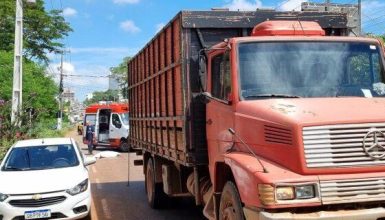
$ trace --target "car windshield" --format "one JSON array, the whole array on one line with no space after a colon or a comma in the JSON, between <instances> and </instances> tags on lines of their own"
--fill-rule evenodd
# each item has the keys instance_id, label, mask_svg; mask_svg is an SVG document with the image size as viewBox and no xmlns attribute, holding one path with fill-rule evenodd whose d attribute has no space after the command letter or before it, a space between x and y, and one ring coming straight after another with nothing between
<instances>
[{"instance_id":1,"label":"car windshield","mask_svg":"<svg viewBox=\"0 0 385 220\"><path fill-rule=\"evenodd\" d=\"M372 97L385 96L385 85L383 82L383 69L379 46L374 44L355 42L255 42L251 43L241 43L238 50L239 56L239 69L241 89L241 95L243 99L272 98L326 97L358 96L359 97Z\"/></svg>"},{"instance_id":2,"label":"car windshield","mask_svg":"<svg viewBox=\"0 0 385 220\"><path fill-rule=\"evenodd\" d=\"M35 170L39 170L70 167L80 165L75 151L73 145L51 145L49 146L45 146L23 147L13 148L10 153L5 162L5 164L2 168L3 171L14 171Z\"/></svg>"},{"instance_id":3,"label":"car windshield","mask_svg":"<svg viewBox=\"0 0 385 220\"><path fill-rule=\"evenodd\" d=\"M125 125L128 125L129 123L129 114L127 113L124 113L120 114L122 120Z\"/></svg>"}]
</instances>

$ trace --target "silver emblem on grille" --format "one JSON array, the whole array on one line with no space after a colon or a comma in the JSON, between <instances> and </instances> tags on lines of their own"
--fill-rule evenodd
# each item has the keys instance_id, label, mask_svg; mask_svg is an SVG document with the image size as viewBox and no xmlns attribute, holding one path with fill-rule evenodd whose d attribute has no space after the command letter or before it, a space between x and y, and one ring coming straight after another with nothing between
<instances>
[{"instance_id":1,"label":"silver emblem on grille","mask_svg":"<svg viewBox=\"0 0 385 220\"><path fill-rule=\"evenodd\" d=\"M376 129L372 129L364 136L363 141L363 148L366 154L369 156L374 159L381 159L385 157L385 146L379 142L381 138L383 143L385 140L385 134L380 131Z\"/></svg>"},{"instance_id":2,"label":"silver emblem on grille","mask_svg":"<svg viewBox=\"0 0 385 220\"><path fill-rule=\"evenodd\" d=\"M42 197L40 194L36 194L32 196L32 200L33 199L37 201L43 198Z\"/></svg>"}]
</instances>

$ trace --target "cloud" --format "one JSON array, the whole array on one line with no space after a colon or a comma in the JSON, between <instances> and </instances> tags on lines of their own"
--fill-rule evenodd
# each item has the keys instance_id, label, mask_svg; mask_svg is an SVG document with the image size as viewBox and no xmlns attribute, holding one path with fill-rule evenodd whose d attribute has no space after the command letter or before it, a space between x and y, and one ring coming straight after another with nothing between
<instances>
[{"instance_id":1,"label":"cloud","mask_svg":"<svg viewBox=\"0 0 385 220\"><path fill-rule=\"evenodd\" d=\"M299 11L301 10L301 6L302 2L308 2L308 0L285 0L278 3L277 10L284 11L291 11L296 10L294 11Z\"/></svg>"},{"instance_id":2,"label":"cloud","mask_svg":"<svg viewBox=\"0 0 385 220\"><path fill-rule=\"evenodd\" d=\"M133 21L131 20L127 20L120 23L120 28L127 32L132 33L137 33L141 31L141 29L137 27Z\"/></svg>"},{"instance_id":3,"label":"cloud","mask_svg":"<svg viewBox=\"0 0 385 220\"><path fill-rule=\"evenodd\" d=\"M116 4L135 4L140 2L140 0L113 0L113 3Z\"/></svg>"},{"instance_id":4,"label":"cloud","mask_svg":"<svg viewBox=\"0 0 385 220\"><path fill-rule=\"evenodd\" d=\"M71 17L76 15L77 13L78 12L74 9L69 7L65 8L63 10L63 16L66 17Z\"/></svg>"},{"instance_id":5,"label":"cloud","mask_svg":"<svg viewBox=\"0 0 385 220\"><path fill-rule=\"evenodd\" d=\"M156 28L156 32L159 32L165 25L165 23L161 22L162 23L158 23L155 28Z\"/></svg>"},{"instance_id":6,"label":"cloud","mask_svg":"<svg viewBox=\"0 0 385 220\"><path fill-rule=\"evenodd\" d=\"M228 4L227 4L222 7L229 8L229 10L236 11L238 10L243 11L254 11L258 8L261 8L262 6L262 2L259 0L250 1L248 0L233 0Z\"/></svg>"}]
</instances>

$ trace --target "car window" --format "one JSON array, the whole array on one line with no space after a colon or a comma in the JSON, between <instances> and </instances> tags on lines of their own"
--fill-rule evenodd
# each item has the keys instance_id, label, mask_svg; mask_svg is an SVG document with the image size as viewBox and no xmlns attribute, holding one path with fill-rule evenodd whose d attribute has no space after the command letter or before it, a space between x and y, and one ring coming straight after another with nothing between
<instances>
[{"instance_id":1,"label":"car window","mask_svg":"<svg viewBox=\"0 0 385 220\"><path fill-rule=\"evenodd\" d=\"M78 158L73 145L69 144L67 145L57 145L41 146L27 147L13 148L9 155L6 159L5 164L2 168L3 171L33 170L39 170L59 168L71 167L79 165Z\"/></svg>"}]
</instances>

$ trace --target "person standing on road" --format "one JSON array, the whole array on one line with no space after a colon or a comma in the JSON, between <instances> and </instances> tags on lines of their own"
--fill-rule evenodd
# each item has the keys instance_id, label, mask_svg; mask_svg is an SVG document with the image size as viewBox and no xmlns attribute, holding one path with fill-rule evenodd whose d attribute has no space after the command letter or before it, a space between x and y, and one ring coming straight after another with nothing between
<instances>
[{"instance_id":1,"label":"person standing on road","mask_svg":"<svg viewBox=\"0 0 385 220\"><path fill-rule=\"evenodd\" d=\"M88 151L90 155L92 155L93 147L94 149L93 143L95 128L95 126L91 124L89 123L91 122L87 122L86 133L86 139L88 143Z\"/></svg>"}]
</instances>

